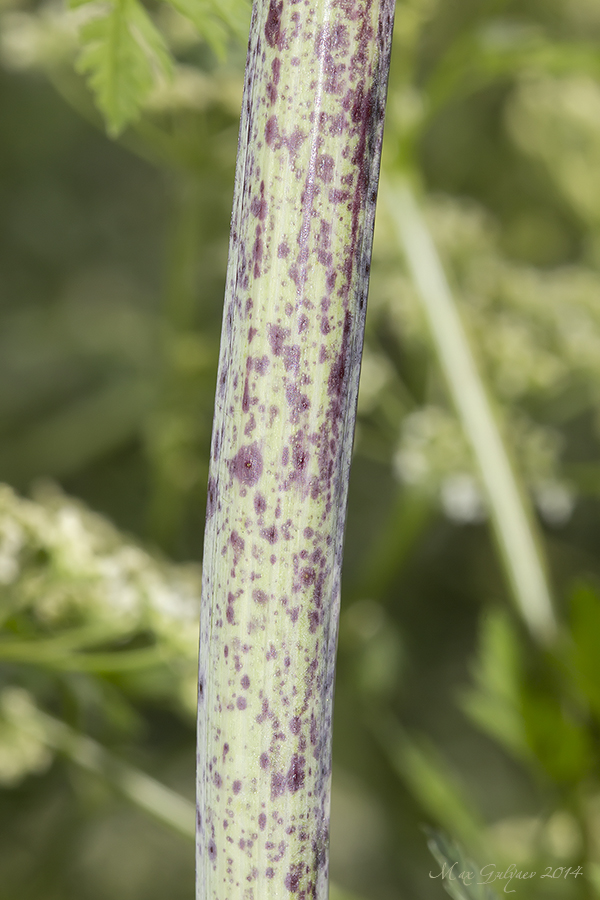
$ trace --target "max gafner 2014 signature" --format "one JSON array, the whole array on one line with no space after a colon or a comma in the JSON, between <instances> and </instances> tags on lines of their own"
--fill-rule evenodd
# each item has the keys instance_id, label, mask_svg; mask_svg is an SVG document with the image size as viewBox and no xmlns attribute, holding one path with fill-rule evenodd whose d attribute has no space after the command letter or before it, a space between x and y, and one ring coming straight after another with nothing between
<instances>
[{"instance_id":1,"label":"max gafner 2014 signature","mask_svg":"<svg viewBox=\"0 0 600 900\"><path fill-rule=\"evenodd\" d=\"M515 887L511 886L513 879L522 880L528 880L538 875L537 871L527 871L521 870L513 863L505 869L499 869L495 864L491 863L478 870L465 869L459 872L459 863L450 864L444 863L441 871L436 874L429 873L430 878L439 878L451 881L461 881L464 885L475 884L490 884L494 882L505 882L502 890L506 893L515 893ZM557 867L547 866L539 878L550 878L554 879L572 877L576 878L583 873L581 866L574 868Z\"/></svg>"}]
</instances>

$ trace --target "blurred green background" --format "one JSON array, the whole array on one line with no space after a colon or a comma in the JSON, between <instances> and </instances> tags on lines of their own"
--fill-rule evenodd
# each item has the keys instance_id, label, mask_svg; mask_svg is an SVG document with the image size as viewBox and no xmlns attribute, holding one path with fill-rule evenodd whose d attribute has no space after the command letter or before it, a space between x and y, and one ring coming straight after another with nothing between
<instances>
[{"instance_id":1,"label":"blurred green background","mask_svg":"<svg viewBox=\"0 0 600 900\"><path fill-rule=\"evenodd\" d=\"M399 0L382 168L387 179L400 172L413 181L510 454L530 502L559 620L559 636L549 650L530 637L510 596L472 454L452 404L382 187L377 224L348 521L336 698L331 852L332 900L432 900L444 893L421 826L441 827L481 865L516 866L539 874L515 887L523 899L600 897L600 2L589 0ZM193 855L186 798L193 801L196 624L209 447L244 58L245 6L198 4L197 34L183 4L147 6L177 61L171 79L160 78L144 93L142 114L110 141L83 79L74 69L83 14L54 3L2 0L0 7L0 475L0 745L0 900L177 900L193 896Z\"/></svg>"}]
</instances>

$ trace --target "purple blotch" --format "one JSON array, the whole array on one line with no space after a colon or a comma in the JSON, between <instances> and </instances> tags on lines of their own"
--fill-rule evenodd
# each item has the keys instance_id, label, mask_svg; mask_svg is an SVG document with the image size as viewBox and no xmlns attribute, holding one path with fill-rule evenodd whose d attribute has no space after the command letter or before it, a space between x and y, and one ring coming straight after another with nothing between
<instances>
[{"instance_id":1,"label":"purple blotch","mask_svg":"<svg viewBox=\"0 0 600 900\"><path fill-rule=\"evenodd\" d=\"M326 184L330 183L333 177L334 167L334 160L332 156L328 154L321 154L317 157L316 164L316 175Z\"/></svg>"},{"instance_id":2,"label":"purple blotch","mask_svg":"<svg viewBox=\"0 0 600 900\"><path fill-rule=\"evenodd\" d=\"M300 345L287 345L283 347L283 358L286 371L293 371L296 375L299 371L300 357Z\"/></svg>"},{"instance_id":3,"label":"purple blotch","mask_svg":"<svg viewBox=\"0 0 600 900\"><path fill-rule=\"evenodd\" d=\"M251 202L250 206L250 210L252 214L260 220L264 220L266 216L267 212L267 204L264 197L254 197Z\"/></svg>"},{"instance_id":4,"label":"purple blotch","mask_svg":"<svg viewBox=\"0 0 600 900\"><path fill-rule=\"evenodd\" d=\"M211 840L208 845L208 851L209 857L212 861L216 859L217 852L216 845L214 841L215 840Z\"/></svg>"},{"instance_id":5,"label":"purple blotch","mask_svg":"<svg viewBox=\"0 0 600 900\"><path fill-rule=\"evenodd\" d=\"M262 455L256 442L252 444L242 446L230 462L230 469L233 475L239 479L243 484L250 486L256 484L262 474L263 466Z\"/></svg>"},{"instance_id":6,"label":"purple blotch","mask_svg":"<svg viewBox=\"0 0 600 900\"><path fill-rule=\"evenodd\" d=\"M276 544L278 537L277 529L275 525L273 525L268 528L262 529L260 533L262 537L266 540L271 544Z\"/></svg>"},{"instance_id":7,"label":"purple blotch","mask_svg":"<svg viewBox=\"0 0 600 900\"><path fill-rule=\"evenodd\" d=\"M267 769L269 765L269 758L267 753L262 753L260 757L260 765L262 769Z\"/></svg>"},{"instance_id":8,"label":"purple blotch","mask_svg":"<svg viewBox=\"0 0 600 900\"><path fill-rule=\"evenodd\" d=\"M286 777L280 772L272 773L271 782L271 800L274 800L278 796L284 793L286 785Z\"/></svg>"},{"instance_id":9,"label":"purple blotch","mask_svg":"<svg viewBox=\"0 0 600 900\"><path fill-rule=\"evenodd\" d=\"M241 679L241 684L242 688L247 689L249 688L250 684L250 680L248 675L244 675Z\"/></svg>"},{"instance_id":10,"label":"purple blotch","mask_svg":"<svg viewBox=\"0 0 600 900\"><path fill-rule=\"evenodd\" d=\"M241 781L237 780L236 779L233 783L232 787L233 793L237 795L240 792L241 788Z\"/></svg>"},{"instance_id":11,"label":"purple blotch","mask_svg":"<svg viewBox=\"0 0 600 900\"><path fill-rule=\"evenodd\" d=\"M262 832L265 829L266 825L266 814L264 813L260 813L258 819L259 828Z\"/></svg>"},{"instance_id":12,"label":"purple blotch","mask_svg":"<svg viewBox=\"0 0 600 900\"><path fill-rule=\"evenodd\" d=\"M301 393L296 384L288 384L286 387L286 399L290 409L290 421L295 424L299 421L300 413L307 411L310 407L310 401L307 395Z\"/></svg>"},{"instance_id":13,"label":"purple blotch","mask_svg":"<svg viewBox=\"0 0 600 900\"><path fill-rule=\"evenodd\" d=\"M286 874L284 883L287 890L293 893L299 892L298 891L302 870L302 864L295 864L291 866L290 871Z\"/></svg>"},{"instance_id":14,"label":"purple blotch","mask_svg":"<svg viewBox=\"0 0 600 900\"><path fill-rule=\"evenodd\" d=\"M259 589L255 589L252 594L252 597L255 602L261 605L267 604L268 599L267 594L263 590Z\"/></svg>"},{"instance_id":15,"label":"purple blotch","mask_svg":"<svg viewBox=\"0 0 600 900\"><path fill-rule=\"evenodd\" d=\"M290 792L294 793L303 787L305 780L305 774L304 772L305 758L294 754L287 776L287 785Z\"/></svg>"},{"instance_id":16,"label":"purple blotch","mask_svg":"<svg viewBox=\"0 0 600 900\"><path fill-rule=\"evenodd\" d=\"M265 127L265 139L268 146L272 146L276 144L279 136L278 130L277 117L274 115L267 120Z\"/></svg>"},{"instance_id":17,"label":"purple blotch","mask_svg":"<svg viewBox=\"0 0 600 900\"><path fill-rule=\"evenodd\" d=\"M281 355L285 340L290 336L290 330L277 325L270 325L267 326L268 339L270 343L272 351L275 356Z\"/></svg>"},{"instance_id":18,"label":"purple blotch","mask_svg":"<svg viewBox=\"0 0 600 900\"><path fill-rule=\"evenodd\" d=\"M269 46L273 48L277 46L281 35L281 15L283 7L283 0L277 3L271 0L264 30L266 40Z\"/></svg>"},{"instance_id":19,"label":"purple blotch","mask_svg":"<svg viewBox=\"0 0 600 900\"><path fill-rule=\"evenodd\" d=\"M247 707L247 703L245 698L241 696L237 698L236 703L237 707L239 710L243 710Z\"/></svg>"},{"instance_id":20,"label":"purple blotch","mask_svg":"<svg viewBox=\"0 0 600 900\"><path fill-rule=\"evenodd\" d=\"M309 457L308 451L303 446L294 445L292 449L292 460L293 466L296 471L303 471L307 464Z\"/></svg>"},{"instance_id":21,"label":"purple blotch","mask_svg":"<svg viewBox=\"0 0 600 900\"><path fill-rule=\"evenodd\" d=\"M257 515L261 515L266 509L266 501L262 494L256 493L254 500L254 507Z\"/></svg>"},{"instance_id":22,"label":"purple blotch","mask_svg":"<svg viewBox=\"0 0 600 900\"><path fill-rule=\"evenodd\" d=\"M211 518L216 509L218 500L218 489L216 480L212 477L210 477L208 482L207 499L207 519Z\"/></svg>"}]
</instances>

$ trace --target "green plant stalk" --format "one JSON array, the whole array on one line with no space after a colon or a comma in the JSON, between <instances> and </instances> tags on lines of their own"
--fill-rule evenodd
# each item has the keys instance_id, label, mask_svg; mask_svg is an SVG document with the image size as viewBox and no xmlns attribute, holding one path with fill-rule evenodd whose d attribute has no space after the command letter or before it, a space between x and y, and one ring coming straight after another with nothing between
<instances>
[{"instance_id":1,"label":"green plant stalk","mask_svg":"<svg viewBox=\"0 0 600 900\"><path fill-rule=\"evenodd\" d=\"M122 795L137 807L186 837L192 836L194 831L194 804L187 799L140 770L123 761L92 739L79 733L61 721L36 709L36 718L44 728L48 744L64 754L84 770L97 774L106 780Z\"/></svg>"},{"instance_id":2,"label":"green plant stalk","mask_svg":"<svg viewBox=\"0 0 600 900\"><path fill-rule=\"evenodd\" d=\"M557 629L545 567L531 516L528 510L477 367L468 339L435 246L410 187L403 179L397 179L386 184L386 197L389 202L389 209L412 276L421 297L437 355L466 435L471 445L487 498L492 522L505 572L518 608L532 635L543 644L551 644L556 636Z\"/></svg>"},{"instance_id":3,"label":"green plant stalk","mask_svg":"<svg viewBox=\"0 0 600 900\"><path fill-rule=\"evenodd\" d=\"M200 636L197 796L197 900L267 900L292 896L325 899L327 894L332 708L343 536L363 332L393 17L393 0L257 0L253 10L242 113L208 494Z\"/></svg>"}]
</instances>

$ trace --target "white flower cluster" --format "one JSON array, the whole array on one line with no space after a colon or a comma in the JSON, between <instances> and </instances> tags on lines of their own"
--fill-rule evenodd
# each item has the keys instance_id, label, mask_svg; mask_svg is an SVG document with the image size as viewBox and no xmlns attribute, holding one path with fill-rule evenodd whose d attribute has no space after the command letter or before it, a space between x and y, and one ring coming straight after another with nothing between
<instances>
[{"instance_id":1,"label":"white flower cluster","mask_svg":"<svg viewBox=\"0 0 600 900\"><path fill-rule=\"evenodd\" d=\"M174 672L178 696L173 699L191 712L195 708L196 670L200 592L200 573L197 566L175 566L162 562L123 536L103 518L86 510L83 505L53 490L47 491L36 501L20 498L6 485L0 488L0 622L5 623L4 634L0 634L0 662L3 648L18 639L19 629L10 628L11 621L26 617L29 623L28 640L34 641L80 633L86 638L83 645L70 645L70 652L81 652L99 644L103 646L122 643L140 633L160 648L161 658Z\"/></svg>"},{"instance_id":2,"label":"white flower cluster","mask_svg":"<svg viewBox=\"0 0 600 900\"><path fill-rule=\"evenodd\" d=\"M550 524L561 524L569 518L574 505L574 489L561 470L563 445L561 416L543 411L567 405L571 415L590 411L600 427L600 274L590 267L570 265L546 270L509 260L499 248L497 230L483 210L475 204L444 197L430 198L426 216L456 297L482 373L499 406L504 431L542 517ZM394 456L395 471L401 480L438 493L442 508L453 519L474 522L486 514L470 451L458 421L446 398L439 371L428 363L422 406L407 402L393 377L370 379L370 366L364 373L370 411L376 402L383 408L392 406L392 390L404 408L404 418ZM371 324L366 337L384 327L392 332L399 347L421 354L430 342L427 326L416 291L398 265L398 248L384 213L378 220L379 243L372 284Z\"/></svg>"},{"instance_id":3,"label":"white flower cluster","mask_svg":"<svg viewBox=\"0 0 600 900\"><path fill-rule=\"evenodd\" d=\"M29 693L20 688L9 687L0 692L0 786L11 787L17 784L26 776L44 771L52 761L52 754L49 748L43 723L36 713L36 709Z\"/></svg>"}]
</instances>

